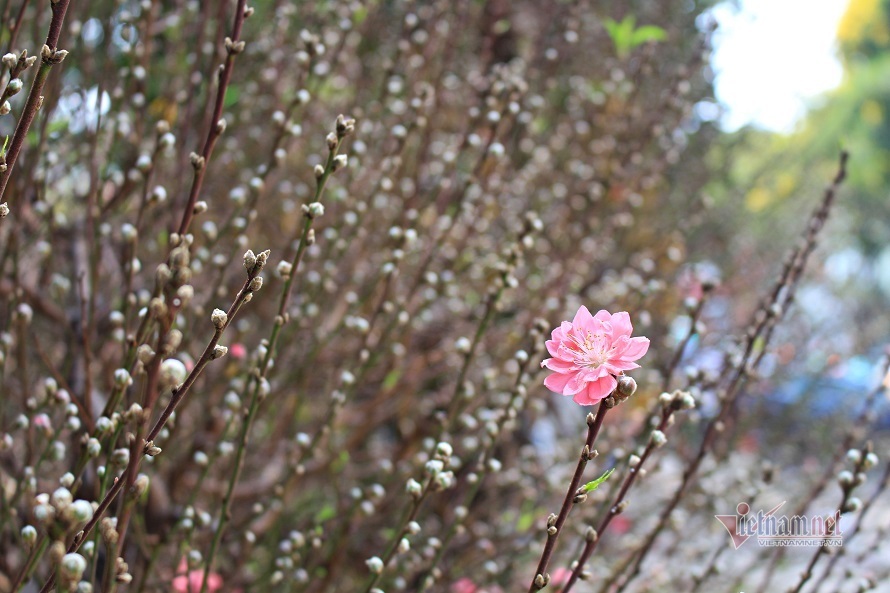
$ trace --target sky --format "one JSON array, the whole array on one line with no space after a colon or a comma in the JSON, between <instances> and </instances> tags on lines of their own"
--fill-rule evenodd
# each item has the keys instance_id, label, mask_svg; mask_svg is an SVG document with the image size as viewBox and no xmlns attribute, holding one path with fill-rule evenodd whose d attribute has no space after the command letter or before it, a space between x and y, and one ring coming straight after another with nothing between
<instances>
[{"instance_id":1,"label":"sky","mask_svg":"<svg viewBox=\"0 0 890 593\"><path fill-rule=\"evenodd\" d=\"M849 0L739 0L740 11L727 4L719 5L712 11L719 25L714 41L712 64L717 76L715 82L717 98L726 109L720 123L725 130L733 131L747 124L778 132L790 132L807 108L808 100L839 85L842 75L842 68L835 54L835 37L839 21Z\"/></svg>"}]
</instances>

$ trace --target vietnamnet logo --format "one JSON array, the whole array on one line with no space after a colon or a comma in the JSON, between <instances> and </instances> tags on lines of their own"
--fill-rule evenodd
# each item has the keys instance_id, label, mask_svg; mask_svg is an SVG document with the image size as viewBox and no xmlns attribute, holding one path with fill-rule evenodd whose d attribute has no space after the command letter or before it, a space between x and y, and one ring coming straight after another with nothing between
<instances>
[{"instance_id":1,"label":"vietnamnet logo","mask_svg":"<svg viewBox=\"0 0 890 593\"><path fill-rule=\"evenodd\" d=\"M794 515L790 517L776 514L787 503L785 501L768 511L761 510L754 513L747 502L738 503L735 515L715 515L716 519L722 524L729 534L734 548L738 549L751 538L755 538L762 547L806 547L839 546L843 545L843 535L840 528L840 511L836 511L834 515L818 516Z\"/></svg>"}]
</instances>

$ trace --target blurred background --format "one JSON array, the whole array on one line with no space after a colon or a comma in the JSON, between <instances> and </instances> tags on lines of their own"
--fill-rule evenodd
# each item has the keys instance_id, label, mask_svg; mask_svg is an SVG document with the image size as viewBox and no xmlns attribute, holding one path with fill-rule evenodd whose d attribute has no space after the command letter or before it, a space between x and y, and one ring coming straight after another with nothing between
<instances>
[{"instance_id":1,"label":"blurred background","mask_svg":"<svg viewBox=\"0 0 890 593\"><path fill-rule=\"evenodd\" d=\"M786 244L801 215L800 195L815 195L836 166L839 149L848 149L852 156L842 200L823 239L815 271L797 295L799 315L764 370L767 375L788 362L787 375L770 386L776 399L788 405L807 395L815 399L813 413L829 414L837 398L865 392L880 372L875 365L887 342L890 318L886 313L890 294L890 132L890 3L883 0L782 0L749 0L718 3L700 18L717 21L711 61L715 96L697 104L694 111L700 125L715 125L720 131L706 156L713 177L702 190L715 205L714 237L716 264L753 272L774 256L753 246ZM819 374L818 381L799 378Z\"/></svg>"}]
</instances>

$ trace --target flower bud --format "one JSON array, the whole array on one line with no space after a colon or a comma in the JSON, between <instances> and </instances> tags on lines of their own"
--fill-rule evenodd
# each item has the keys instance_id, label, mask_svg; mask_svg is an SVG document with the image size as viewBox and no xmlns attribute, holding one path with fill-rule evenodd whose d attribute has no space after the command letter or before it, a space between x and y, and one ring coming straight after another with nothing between
<instances>
[{"instance_id":1,"label":"flower bud","mask_svg":"<svg viewBox=\"0 0 890 593\"><path fill-rule=\"evenodd\" d=\"M444 469L444 464L441 460L435 459L428 461L425 465L425 474L428 476L434 476L443 471Z\"/></svg>"},{"instance_id":2,"label":"flower bud","mask_svg":"<svg viewBox=\"0 0 890 593\"><path fill-rule=\"evenodd\" d=\"M78 499L69 506L64 514L66 519L75 524L83 524L89 521L93 518L94 512L91 502L82 499Z\"/></svg>"},{"instance_id":3,"label":"flower bud","mask_svg":"<svg viewBox=\"0 0 890 593\"><path fill-rule=\"evenodd\" d=\"M24 544L29 549L33 547L36 541L38 534L36 528L30 525L25 525L21 530L21 537Z\"/></svg>"},{"instance_id":4,"label":"flower bud","mask_svg":"<svg viewBox=\"0 0 890 593\"><path fill-rule=\"evenodd\" d=\"M635 392L637 388L636 381L631 377L624 375L618 379L617 390L618 394L626 398L632 396Z\"/></svg>"},{"instance_id":5,"label":"flower bud","mask_svg":"<svg viewBox=\"0 0 890 593\"><path fill-rule=\"evenodd\" d=\"M337 118L335 126L336 132L338 136L343 137L354 132L355 128L355 119L347 117L341 114Z\"/></svg>"},{"instance_id":6,"label":"flower bud","mask_svg":"<svg viewBox=\"0 0 890 593\"><path fill-rule=\"evenodd\" d=\"M70 553L64 555L60 563L59 572L61 578L68 582L74 582L79 581L86 569L87 565L86 559L78 553Z\"/></svg>"},{"instance_id":7,"label":"flower bud","mask_svg":"<svg viewBox=\"0 0 890 593\"><path fill-rule=\"evenodd\" d=\"M663 446L666 442L666 436L662 431L658 430L653 430L650 436L650 441L656 448Z\"/></svg>"},{"instance_id":8,"label":"flower bud","mask_svg":"<svg viewBox=\"0 0 890 593\"><path fill-rule=\"evenodd\" d=\"M70 491L67 488L61 487L54 491L50 499L53 506L57 511L61 511L67 508L73 501L73 497Z\"/></svg>"},{"instance_id":9,"label":"flower bud","mask_svg":"<svg viewBox=\"0 0 890 593\"><path fill-rule=\"evenodd\" d=\"M211 319L214 326L218 329L223 329L225 326L228 320L226 312L217 308L213 310L211 315Z\"/></svg>"},{"instance_id":10,"label":"flower bud","mask_svg":"<svg viewBox=\"0 0 890 593\"><path fill-rule=\"evenodd\" d=\"M129 373L126 369L120 368L114 371L114 381L115 387L119 389L123 389L131 385L132 385L133 381Z\"/></svg>"},{"instance_id":11,"label":"flower bud","mask_svg":"<svg viewBox=\"0 0 890 593\"><path fill-rule=\"evenodd\" d=\"M406 490L412 497L417 498L422 494L423 490L423 486L418 482L411 477L407 482L406 486Z\"/></svg>"},{"instance_id":12,"label":"flower bud","mask_svg":"<svg viewBox=\"0 0 890 593\"><path fill-rule=\"evenodd\" d=\"M410 543L408 539L404 537L400 539L398 546L398 552L402 554L407 553L410 549Z\"/></svg>"},{"instance_id":13,"label":"flower bud","mask_svg":"<svg viewBox=\"0 0 890 593\"><path fill-rule=\"evenodd\" d=\"M375 556L366 560L365 563L371 573L377 575L381 574L384 568L384 563L379 557Z\"/></svg>"},{"instance_id":14,"label":"flower bud","mask_svg":"<svg viewBox=\"0 0 890 593\"><path fill-rule=\"evenodd\" d=\"M90 438L86 446L87 455L92 458L98 457L101 452L101 445L99 441L95 438Z\"/></svg>"},{"instance_id":15,"label":"flower bud","mask_svg":"<svg viewBox=\"0 0 890 593\"><path fill-rule=\"evenodd\" d=\"M333 160L332 171L337 171L344 168L348 165L348 156L345 154L341 154L336 156Z\"/></svg>"},{"instance_id":16,"label":"flower bud","mask_svg":"<svg viewBox=\"0 0 890 593\"><path fill-rule=\"evenodd\" d=\"M449 471L445 471L437 474L434 479L434 483L439 490L445 490L450 488L454 483L454 476L453 472Z\"/></svg>"},{"instance_id":17,"label":"flower bud","mask_svg":"<svg viewBox=\"0 0 890 593\"><path fill-rule=\"evenodd\" d=\"M137 498L141 498L147 491L150 485L150 480L149 476L141 472L137 477L134 483L133 488L134 493Z\"/></svg>"}]
</instances>

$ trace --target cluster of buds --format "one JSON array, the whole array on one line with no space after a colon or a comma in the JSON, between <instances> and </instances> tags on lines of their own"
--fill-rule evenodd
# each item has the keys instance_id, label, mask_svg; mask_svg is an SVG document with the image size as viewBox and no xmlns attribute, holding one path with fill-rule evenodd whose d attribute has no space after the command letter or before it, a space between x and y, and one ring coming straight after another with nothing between
<instances>
[{"instance_id":1,"label":"cluster of buds","mask_svg":"<svg viewBox=\"0 0 890 593\"><path fill-rule=\"evenodd\" d=\"M862 507L862 503L859 498L851 495L854 490L866 482L866 472L876 466L879 461L878 457L873 451L872 443L868 442L862 449L852 449L847 452L846 460L853 465L852 470L842 470L837 477L838 482L843 492L844 501L840 509L841 513L858 512Z\"/></svg>"},{"instance_id":2,"label":"cluster of buds","mask_svg":"<svg viewBox=\"0 0 890 593\"><path fill-rule=\"evenodd\" d=\"M10 53L5 54L2 58L2 62L9 70L10 74L8 83L0 98L0 116L8 114L11 110L11 106L8 99L17 94L23 89L23 83L21 77L22 73L36 62L37 56L27 56L27 51L23 51L18 55Z\"/></svg>"},{"instance_id":3,"label":"cluster of buds","mask_svg":"<svg viewBox=\"0 0 890 593\"><path fill-rule=\"evenodd\" d=\"M132 576L129 572L129 568L127 562L126 563L122 557L117 557L115 564L115 582L122 584L128 584L132 582Z\"/></svg>"},{"instance_id":4,"label":"cluster of buds","mask_svg":"<svg viewBox=\"0 0 890 593\"><path fill-rule=\"evenodd\" d=\"M426 481L426 486L411 477L406 484L406 492L416 500L421 499L426 492L434 492L448 489L454 485L454 473L447 469L453 460L453 447L448 443L443 441L436 445L433 458L426 462L424 469L424 477Z\"/></svg>"},{"instance_id":5,"label":"cluster of buds","mask_svg":"<svg viewBox=\"0 0 890 593\"><path fill-rule=\"evenodd\" d=\"M489 293L492 297L505 287L514 288L518 286L518 281L514 274L522 260L524 252L533 247L534 243L534 235L540 232L543 228L543 224L535 212L528 212L525 217L523 225L516 242L509 245L503 249L500 260L494 266L497 275Z\"/></svg>"},{"instance_id":6,"label":"cluster of buds","mask_svg":"<svg viewBox=\"0 0 890 593\"><path fill-rule=\"evenodd\" d=\"M329 154L328 165L326 166L319 164L314 167L314 174L319 188L323 187L326 180L329 175L341 169L345 168L348 164L348 155L344 154L338 154L343 139L355 132L355 119L347 117L341 114L337 118L335 125L335 130L326 136L326 142ZM308 207L304 207L304 214L309 215L307 208L311 208L315 205L311 203ZM323 214L323 209L317 215ZM315 206L316 211L320 205ZM315 215L309 217L313 219Z\"/></svg>"},{"instance_id":7,"label":"cluster of buds","mask_svg":"<svg viewBox=\"0 0 890 593\"><path fill-rule=\"evenodd\" d=\"M664 392L659 396L659 400L665 413L672 414L677 411L684 410L689 410L696 407L696 403L694 398L689 391L676 390L671 393Z\"/></svg>"},{"instance_id":8,"label":"cluster of buds","mask_svg":"<svg viewBox=\"0 0 890 593\"><path fill-rule=\"evenodd\" d=\"M44 45L41 51L41 58L43 63L52 65L61 63L69 53L67 50L62 50L50 48L48 45Z\"/></svg>"},{"instance_id":9,"label":"cluster of buds","mask_svg":"<svg viewBox=\"0 0 890 593\"><path fill-rule=\"evenodd\" d=\"M169 284L175 290L182 286L187 285L191 279L192 271L190 265L190 248L193 242L193 237L190 233L183 236L176 233L172 233L170 241L173 246L170 256L169 265L165 270L165 263L158 267L157 278L161 285L165 287Z\"/></svg>"},{"instance_id":10,"label":"cluster of buds","mask_svg":"<svg viewBox=\"0 0 890 593\"><path fill-rule=\"evenodd\" d=\"M313 220L320 217L324 214L324 207L322 203L318 202L313 202L309 204L304 204L302 207L302 211L305 217Z\"/></svg>"},{"instance_id":11,"label":"cluster of buds","mask_svg":"<svg viewBox=\"0 0 890 593\"><path fill-rule=\"evenodd\" d=\"M338 140L344 138L349 135L353 134L355 131L356 119L339 114L335 123L335 129Z\"/></svg>"},{"instance_id":12,"label":"cluster of buds","mask_svg":"<svg viewBox=\"0 0 890 593\"><path fill-rule=\"evenodd\" d=\"M43 493L36 496L33 511L35 519L44 526L59 526L57 519L61 521L61 526L67 531L81 526L92 519L95 510L90 502L82 499L74 500L71 491L65 486L61 486L51 494Z\"/></svg>"},{"instance_id":13,"label":"cluster of buds","mask_svg":"<svg viewBox=\"0 0 890 593\"><path fill-rule=\"evenodd\" d=\"M325 54L325 47L318 35L311 32L306 29L302 29L299 35L304 47L297 55L297 60L302 63L308 63L310 59Z\"/></svg>"},{"instance_id":14,"label":"cluster of buds","mask_svg":"<svg viewBox=\"0 0 890 593\"><path fill-rule=\"evenodd\" d=\"M112 546L118 542L119 538L119 533L117 530L117 518L113 517L104 517L99 523L99 532L102 539L107 545Z\"/></svg>"},{"instance_id":15,"label":"cluster of buds","mask_svg":"<svg viewBox=\"0 0 890 593\"><path fill-rule=\"evenodd\" d=\"M433 492L445 490L453 486L455 481L453 472L447 469L452 463L453 459L453 447L448 443L443 441L438 443L436 446L433 459L427 462L425 466L425 475L429 478L430 490Z\"/></svg>"},{"instance_id":16,"label":"cluster of buds","mask_svg":"<svg viewBox=\"0 0 890 593\"><path fill-rule=\"evenodd\" d=\"M263 251L256 255L252 250L248 249L243 256L243 263L247 272L248 278L252 280L258 277L260 273L266 265L269 256L271 252L268 250ZM262 286L260 282L260 286L255 289L258 290Z\"/></svg>"},{"instance_id":17,"label":"cluster of buds","mask_svg":"<svg viewBox=\"0 0 890 593\"><path fill-rule=\"evenodd\" d=\"M241 40L237 41L237 42L228 37L226 37L224 41L225 48L228 54L235 55L239 54L243 52L246 46L245 41Z\"/></svg>"},{"instance_id":18,"label":"cluster of buds","mask_svg":"<svg viewBox=\"0 0 890 593\"><path fill-rule=\"evenodd\" d=\"M37 59L37 56L27 56L27 50L23 50L19 55L12 53L5 54L0 60L10 71L10 78L12 79L19 78L19 75L27 69L34 65Z\"/></svg>"}]
</instances>

